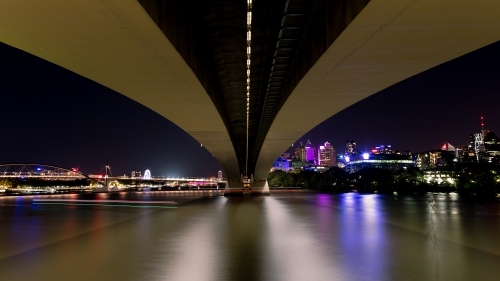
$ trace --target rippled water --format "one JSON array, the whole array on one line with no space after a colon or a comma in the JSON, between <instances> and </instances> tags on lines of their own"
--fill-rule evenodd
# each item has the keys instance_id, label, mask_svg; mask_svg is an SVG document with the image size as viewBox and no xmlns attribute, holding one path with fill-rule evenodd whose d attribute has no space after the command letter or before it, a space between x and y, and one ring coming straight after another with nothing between
<instances>
[{"instance_id":1,"label":"rippled water","mask_svg":"<svg viewBox=\"0 0 500 281\"><path fill-rule=\"evenodd\" d=\"M457 195L436 195L420 197L403 197L352 194L334 195L306 192L274 192L271 197L238 198L187 196L175 196L168 192L144 192L107 194L0 197L0 280L500 280L500 202L478 203L459 200ZM176 209L169 209L96 206L32 205L33 198L58 198L91 199L161 200L173 200L179 203Z\"/></svg>"}]
</instances>

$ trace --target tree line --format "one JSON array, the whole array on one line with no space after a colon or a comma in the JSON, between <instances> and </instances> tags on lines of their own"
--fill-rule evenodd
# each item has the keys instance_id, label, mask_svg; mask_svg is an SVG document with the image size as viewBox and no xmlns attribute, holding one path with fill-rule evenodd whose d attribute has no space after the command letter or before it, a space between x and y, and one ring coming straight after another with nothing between
<instances>
[{"instance_id":1,"label":"tree line","mask_svg":"<svg viewBox=\"0 0 500 281\"><path fill-rule=\"evenodd\" d=\"M376 168L364 168L354 173L348 173L338 167L334 167L324 172L318 172L307 170L302 170L295 172L286 172L277 170L270 173L268 177L268 183L270 187L299 187L305 189L321 190L341 193L355 191L363 193L382 193L391 194L395 192L399 194L415 194L431 192L457 192L468 195L495 196L500 190L500 166L489 163L453 163L439 169L440 173L449 175L451 181L441 181L439 177L428 179L424 176L426 172L416 167L397 170L391 170Z\"/></svg>"}]
</instances>

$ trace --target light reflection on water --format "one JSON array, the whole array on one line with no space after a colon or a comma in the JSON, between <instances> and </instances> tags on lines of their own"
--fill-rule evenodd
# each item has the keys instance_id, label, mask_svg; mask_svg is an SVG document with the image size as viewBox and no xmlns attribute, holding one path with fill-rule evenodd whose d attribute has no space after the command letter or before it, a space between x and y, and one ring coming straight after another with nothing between
<instances>
[{"instance_id":1,"label":"light reflection on water","mask_svg":"<svg viewBox=\"0 0 500 281\"><path fill-rule=\"evenodd\" d=\"M271 197L241 198L207 197L169 197L169 192L145 192L90 195L54 195L49 198L78 198L142 200L173 200L179 202L178 209L144 209L120 207L76 206L47 206L31 205L32 196L0 197L0 271L4 280L253 280L497 280L500 273L500 213L499 202L477 203L460 200L458 195L435 195L419 197L400 197L351 193L338 195L302 192L275 194Z\"/></svg>"}]
</instances>

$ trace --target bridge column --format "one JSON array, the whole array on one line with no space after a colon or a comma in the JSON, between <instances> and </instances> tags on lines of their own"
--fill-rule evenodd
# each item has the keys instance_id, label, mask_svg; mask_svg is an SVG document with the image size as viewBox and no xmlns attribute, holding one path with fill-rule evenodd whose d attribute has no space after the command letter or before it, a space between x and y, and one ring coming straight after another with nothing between
<instances>
[{"instance_id":1,"label":"bridge column","mask_svg":"<svg viewBox=\"0 0 500 281\"><path fill-rule=\"evenodd\" d=\"M109 192L109 190L108 186L102 186L100 187L99 187L95 189L92 190L93 193L98 193Z\"/></svg>"},{"instance_id":2,"label":"bridge column","mask_svg":"<svg viewBox=\"0 0 500 281\"><path fill-rule=\"evenodd\" d=\"M253 180L255 181L251 182L252 196L270 196L270 192L269 187L267 180Z\"/></svg>"},{"instance_id":3,"label":"bridge column","mask_svg":"<svg viewBox=\"0 0 500 281\"><path fill-rule=\"evenodd\" d=\"M224 196L243 196L243 184L241 180L230 180L228 179L226 183L224 194Z\"/></svg>"},{"instance_id":4,"label":"bridge column","mask_svg":"<svg viewBox=\"0 0 500 281\"><path fill-rule=\"evenodd\" d=\"M105 183L104 185L93 190L92 191L92 192L97 193L109 192L109 182L107 178L107 174L106 177Z\"/></svg>"},{"instance_id":5,"label":"bridge column","mask_svg":"<svg viewBox=\"0 0 500 281\"><path fill-rule=\"evenodd\" d=\"M267 180L254 180L252 174L251 178L250 189L244 189L243 180L227 180L225 189L224 196L269 196L270 192Z\"/></svg>"}]
</instances>

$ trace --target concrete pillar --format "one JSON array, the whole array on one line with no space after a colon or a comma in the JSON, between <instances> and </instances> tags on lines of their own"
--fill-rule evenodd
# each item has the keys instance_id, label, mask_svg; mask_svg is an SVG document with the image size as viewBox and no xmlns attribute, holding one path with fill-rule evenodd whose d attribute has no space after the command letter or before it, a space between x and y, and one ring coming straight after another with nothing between
<instances>
[{"instance_id":1,"label":"concrete pillar","mask_svg":"<svg viewBox=\"0 0 500 281\"><path fill-rule=\"evenodd\" d=\"M227 180L225 187L224 196L243 196L243 184L241 180L240 181L236 180Z\"/></svg>"},{"instance_id":2,"label":"concrete pillar","mask_svg":"<svg viewBox=\"0 0 500 281\"><path fill-rule=\"evenodd\" d=\"M109 188L106 186L102 186L100 187L99 187L95 189L92 190L92 192L97 193L109 192Z\"/></svg>"},{"instance_id":3,"label":"concrete pillar","mask_svg":"<svg viewBox=\"0 0 500 281\"><path fill-rule=\"evenodd\" d=\"M269 187L267 180L255 180L251 183L252 195L253 196L270 196L270 192Z\"/></svg>"}]
</instances>

